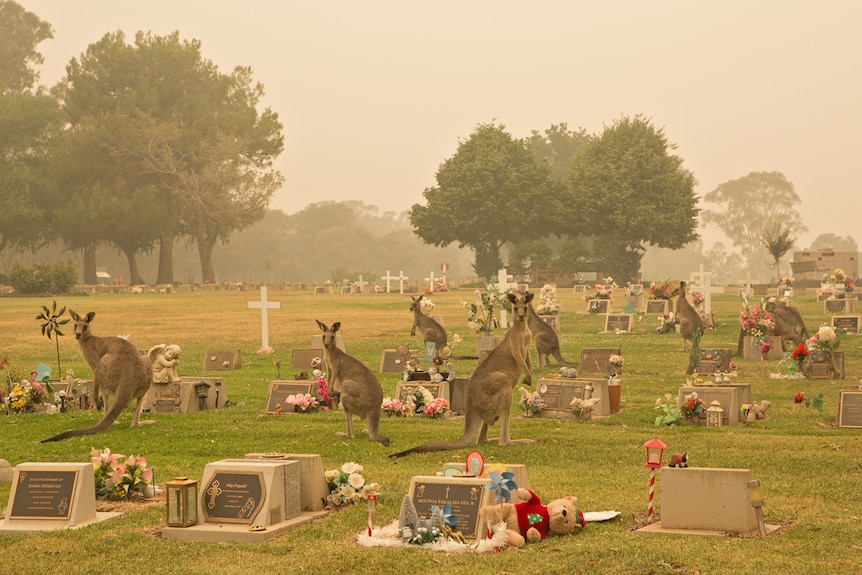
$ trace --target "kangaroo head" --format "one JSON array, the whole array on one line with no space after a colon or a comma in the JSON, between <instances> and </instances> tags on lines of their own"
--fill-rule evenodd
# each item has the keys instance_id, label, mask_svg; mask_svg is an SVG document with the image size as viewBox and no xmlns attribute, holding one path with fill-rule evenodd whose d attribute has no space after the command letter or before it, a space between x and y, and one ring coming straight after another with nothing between
<instances>
[{"instance_id":1,"label":"kangaroo head","mask_svg":"<svg viewBox=\"0 0 862 575\"><path fill-rule=\"evenodd\" d=\"M89 328L89 324L95 316L95 312L89 312L84 318L80 317L77 313L70 309L70 315L74 321L74 333L76 340L80 340L85 339L91 336L91 333Z\"/></svg>"},{"instance_id":2,"label":"kangaroo head","mask_svg":"<svg viewBox=\"0 0 862 575\"><path fill-rule=\"evenodd\" d=\"M411 296L412 302L410 307L410 311L413 312L419 309L421 309L420 307L420 303L423 297L422 295L417 296L419 297L415 297Z\"/></svg>"},{"instance_id":3,"label":"kangaroo head","mask_svg":"<svg viewBox=\"0 0 862 575\"><path fill-rule=\"evenodd\" d=\"M679 286L671 293L671 297L678 296L680 295L685 296L686 292L686 282L683 280L681 280Z\"/></svg>"},{"instance_id":4,"label":"kangaroo head","mask_svg":"<svg viewBox=\"0 0 862 575\"><path fill-rule=\"evenodd\" d=\"M512 306L512 313L515 319L519 321L524 321L527 319L529 311L528 309L535 295L531 293L515 292L517 293L510 292L505 295Z\"/></svg>"},{"instance_id":5,"label":"kangaroo head","mask_svg":"<svg viewBox=\"0 0 862 575\"><path fill-rule=\"evenodd\" d=\"M323 337L322 337L324 348L329 349L336 347L336 333L340 328L340 322L336 322L330 327L318 320L316 320L317 324L323 332Z\"/></svg>"}]
</instances>

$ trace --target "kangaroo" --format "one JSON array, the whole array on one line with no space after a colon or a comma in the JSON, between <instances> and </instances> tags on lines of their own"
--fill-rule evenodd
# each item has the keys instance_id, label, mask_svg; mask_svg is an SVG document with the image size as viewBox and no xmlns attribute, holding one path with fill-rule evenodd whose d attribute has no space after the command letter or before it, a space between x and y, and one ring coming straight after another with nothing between
<instances>
[{"instance_id":1,"label":"kangaroo","mask_svg":"<svg viewBox=\"0 0 862 575\"><path fill-rule=\"evenodd\" d=\"M99 402L100 392L113 398L100 421L92 427L67 431L53 436L41 442L59 441L70 437L100 433L109 428L130 401L135 398L136 404L131 427L138 427L144 397L149 389L153 379L150 360L145 356L141 356L133 344L121 337L97 337L90 332L90 323L95 316L95 312L90 312L83 318L70 309L70 314L74 322L74 332L82 355L94 373L94 399Z\"/></svg>"},{"instance_id":2,"label":"kangaroo","mask_svg":"<svg viewBox=\"0 0 862 575\"><path fill-rule=\"evenodd\" d=\"M512 304L513 322L503 341L478 365L467 383L464 433L460 439L424 444L389 456L399 457L414 453L437 451L467 447L476 443L487 443L488 427L499 420L501 424L499 446L515 443L533 443L529 439L513 440L510 436L509 424L514 388L523 373L525 385L532 385L532 369L530 355L531 333L528 327L528 306L534 296L530 293L510 293L506 296Z\"/></svg>"},{"instance_id":3,"label":"kangaroo","mask_svg":"<svg viewBox=\"0 0 862 575\"><path fill-rule=\"evenodd\" d=\"M687 300L686 291L686 281L680 281L680 285L672 292L671 297L676 297L675 308L675 313L677 321L679 325L684 344L683 351L688 351L687 344L691 340L693 335L699 330L702 336L705 332L705 325L700 315Z\"/></svg>"},{"instance_id":4,"label":"kangaroo","mask_svg":"<svg viewBox=\"0 0 862 575\"><path fill-rule=\"evenodd\" d=\"M353 440L354 436L352 416L366 419L370 439L388 447L389 439L378 434L383 396L382 387L375 375L361 362L336 347L336 333L341 327L340 322L336 322L329 327L317 319L317 324L323 332L323 359L332 389L339 394L339 400L345 412L347 421L347 437Z\"/></svg>"},{"instance_id":5,"label":"kangaroo","mask_svg":"<svg viewBox=\"0 0 862 575\"><path fill-rule=\"evenodd\" d=\"M414 320L410 335L415 336L418 329L424 342L435 342L437 353L439 354L447 344L447 334L444 328L438 322L421 312L421 303L423 296L421 295L415 298L411 296L412 300L410 308L414 315Z\"/></svg>"},{"instance_id":6,"label":"kangaroo","mask_svg":"<svg viewBox=\"0 0 862 575\"><path fill-rule=\"evenodd\" d=\"M532 302L528 306L528 324L538 355L538 366L540 369L549 364L550 356L554 357L559 365L564 366L571 366L573 364L565 360L561 354L559 340L555 330L538 316L533 307Z\"/></svg>"}]
</instances>

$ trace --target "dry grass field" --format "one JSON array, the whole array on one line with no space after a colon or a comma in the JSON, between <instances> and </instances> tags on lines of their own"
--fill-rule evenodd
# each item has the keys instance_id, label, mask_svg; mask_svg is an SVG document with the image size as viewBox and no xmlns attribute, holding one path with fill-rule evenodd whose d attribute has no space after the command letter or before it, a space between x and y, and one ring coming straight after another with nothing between
<instances>
[{"instance_id":1,"label":"dry grass field","mask_svg":"<svg viewBox=\"0 0 862 575\"><path fill-rule=\"evenodd\" d=\"M532 489L545 501L573 493L586 511L617 510L622 514L611 522L591 524L579 535L549 538L520 550L489 554L446 554L417 549L368 549L355 542L367 519L364 506L351 507L272 540L257 545L189 543L159 538L165 519L164 505L140 505L118 518L79 530L22 535L0 534L4 566L16 574L151 573L426 573L751 574L859 573L862 569L862 496L858 490L862 464L862 430L836 427L838 390L855 388L862 373L862 345L855 334L844 337L846 380L770 380L777 362L739 359L739 382L750 383L754 400L771 400L770 417L755 424L720 428L655 427L655 400L683 385L688 360L678 334L657 335L655 316L645 316L630 334L603 333L603 318L583 313L587 305L569 289L560 289L563 355L576 362L582 348L620 347L625 360L621 413L587 422L522 417L513 404L512 437L536 439L536 444L501 447L493 443L479 447L487 461L525 464ZM269 383L277 374L271 356L260 355L261 314L247 305L260 297L257 291L209 293L73 296L57 297L57 303L81 313L97 312L91 328L98 335L127 335L140 349L167 342L181 345L180 376L204 376L203 361L207 349L241 349L243 368L222 373L233 408L178 415L151 413L143 417L154 422L132 430L130 409L104 434L43 445L37 441L66 429L90 426L101 417L96 411L0 416L0 457L14 464L31 461L88 461L91 447L146 456L155 467L158 484L182 474L200 480L205 463L255 452L319 453L327 470L351 460L364 465L366 478L382 485L374 522L384 524L395 518L412 476L432 474L448 461L463 460L468 450L412 455L395 461L387 455L427 441L460 437L463 419L383 418L379 430L393 441L388 448L371 442L363 434L351 441L334 434L346 428L341 412L277 416L263 414ZM736 536L703 538L636 533L646 514L648 481L643 443L655 436L668 444L668 452L688 452L693 466L750 468L764 486L766 520L783 528L766 538ZM346 349L377 373L382 351L406 343L419 348L418 338L410 338L409 296L396 294L323 295L269 288L269 298L282 306L269 312L270 345L276 349L284 380L297 372L288 367L291 349L309 347L318 319L328 324L340 320ZM0 297L0 357L28 370L41 360L56 369L55 344L42 335L35 317L52 298ZM731 293L712 297L717 330L704 336L701 346L736 349L741 298ZM430 296L450 333L466 338L456 355L472 352L472 339L459 298L472 299L471 289ZM77 377L91 377L70 331L59 340L62 372L71 367ZM830 318L813 296L794 297L811 331ZM811 397L824 393L824 412L792 402L799 390ZM382 375L384 395L393 395L399 375ZM472 373L476 360L458 360L455 368L460 376ZM707 508L711 493L702 493L690 505ZM11 487L0 484L0 505L5 507Z\"/></svg>"}]
</instances>

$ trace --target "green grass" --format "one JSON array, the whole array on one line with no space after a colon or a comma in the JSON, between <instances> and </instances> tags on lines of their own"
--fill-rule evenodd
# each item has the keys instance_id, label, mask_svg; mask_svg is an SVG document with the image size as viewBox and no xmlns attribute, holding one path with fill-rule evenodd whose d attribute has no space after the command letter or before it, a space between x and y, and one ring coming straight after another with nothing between
<instances>
[{"instance_id":1,"label":"green grass","mask_svg":"<svg viewBox=\"0 0 862 575\"><path fill-rule=\"evenodd\" d=\"M860 338L848 336L843 339L847 380L770 380L775 363L739 359L739 382L751 383L754 401L771 400L770 418L755 424L713 429L686 427L655 429L655 400L684 384L687 361L679 335L655 333L656 316L648 316L629 334L602 334L603 318L578 313L586 307L570 290L560 289L563 355L576 362L581 348L621 346L626 362L623 378L622 413L588 422L522 418L513 406L512 436L537 440L536 445L481 446L486 460L526 464L531 487L545 500L574 493L586 511L617 509L622 515L611 523L591 524L576 536L552 537L517 551L483 555L361 548L354 541L366 522L365 506L355 506L258 545L189 543L158 538L164 522L164 506L144 506L120 517L79 530L28 535L0 534L0 547L16 573L258 573L276 570L299 573L392 573L438 571L448 573L577 573L620 574L673 573L856 573L862 569L862 498L859 494L862 448L859 430L835 428L838 390L855 387L861 370ZM184 415L149 414L155 423L131 430L128 408L118 424L103 434L43 445L36 441L66 429L92 425L101 415L93 411L62 414L0 416L0 456L13 464L34 461L87 461L92 447L145 455L154 466L159 484L182 474L199 480L206 462L264 451L319 453L327 470L350 460L363 464L368 479L380 483L384 496L374 516L379 525L394 519L412 476L434 473L447 461L463 460L468 450L413 455L394 461L387 455L425 441L460 437L464 420L382 419L381 432L393 441L387 449L361 436L351 441L333 434L346 428L341 412L276 417L263 415L269 381L276 376L271 358L254 354L260 346L260 311L247 308L256 291L161 295L106 295L57 299L79 313L97 312L92 327L97 335L127 334L140 349L167 342L181 345L180 376L201 376L206 349L241 348L243 368L223 373L232 408ZM767 538L731 537L701 538L634 533L646 513L648 479L643 443L656 435L668 445L668 452L687 452L693 466L750 468L764 486L766 520L785 527ZM412 319L407 295L323 295L270 289L269 300L281 302L281 309L270 311L270 339L282 362L282 378L290 378L290 349L309 347L310 337L320 332L313 321L340 322L347 349L376 372L383 351L402 343L420 343L409 335ZM42 335L35 317L50 298L5 298L1 299L0 356L7 354L14 365L30 368L40 361L56 367L54 343ZM701 346L736 348L741 300L733 295L713 296L717 330L704 337ZM432 296L449 332L465 336L464 348L473 345L458 297L473 298L469 290ZM92 376L69 334L60 340L62 369L72 368L79 378ZM829 319L813 296L794 298L811 331ZM811 397L824 392L824 412L792 403L797 390ZM398 375L380 376L386 396L394 394ZM458 374L470 374L476 362L464 360L456 363ZM11 486L0 484L0 503L5 509ZM705 493L690 505L707 506L710 494Z\"/></svg>"}]
</instances>

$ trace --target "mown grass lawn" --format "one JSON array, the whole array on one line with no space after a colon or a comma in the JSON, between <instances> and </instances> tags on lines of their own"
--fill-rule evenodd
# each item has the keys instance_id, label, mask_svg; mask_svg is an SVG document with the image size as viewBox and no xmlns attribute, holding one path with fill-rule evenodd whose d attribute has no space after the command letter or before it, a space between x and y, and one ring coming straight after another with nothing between
<instances>
[{"instance_id":1,"label":"mown grass lawn","mask_svg":"<svg viewBox=\"0 0 862 575\"><path fill-rule=\"evenodd\" d=\"M739 359L739 383L750 383L754 400L771 400L768 420L725 428L655 427L655 400L683 385L688 358L678 334L657 335L655 316L646 316L630 334L602 333L603 318L581 313L587 306L569 289L560 289L563 355L576 362L582 348L621 347L625 361L621 413L587 422L523 418L513 404L512 437L537 439L535 445L480 446L486 460L525 464L533 490L546 500L574 493L586 511L615 509L622 513L615 521L590 525L577 536L552 537L523 549L485 555L436 553L419 549L391 550L361 548L355 541L367 518L364 505L350 508L259 545L190 543L159 538L165 514L163 505L142 506L120 517L79 530L20 535L0 534L5 566L15 573L335 573L595 573L600 574L693 573L859 573L862 569L862 496L858 487L862 466L862 430L836 427L838 390L855 388L862 373L861 339L851 334L843 338L846 380L770 380L777 362ZM271 356L260 356L260 311L247 308L258 292L58 297L58 302L80 313L97 312L92 327L97 335L127 334L140 349L167 342L181 345L180 376L202 376L206 349L242 349L242 369L222 373L233 408L184 415L147 414L154 423L130 430L130 408L107 433L42 445L38 440L69 428L90 426L102 415L96 411L0 416L0 457L14 464L33 461L88 461L91 447L144 455L155 467L158 484L182 474L200 480L206 462L257 452L319 453L327 470L350 460L362 464L369 480L381 483L383 497L374 516L379 525L394 519L412 476L432 474L448 461L463 460L468 450L413 455L394 461L387 455L426 441L460 437L464 421L383 418L380 432L393 440L389 448L372 443L364 435L350 441L334 434L346 428L340 412L279 416L263 415L269 382L277 375ZM643 443L655 436L668 444L668 452L688 452L692 466L749 468L764 486L766 520L784 527L768 538L734 537L699 538L635 533L646 513L648 480ZM418 348L419 340L409 336L412 321L407 294L322 295L269 288L269 298L282 306L270 312L269 339L282 363L282 378L291 378L290 351L308 346L319 330L313 320L340 321L347 350L377 372L382 352L404 342ZM52 298L0 298L0 355L29 370L41 361L56 368L55 344L42 335L35 317ZM736 348L741 298L731 294L713 296L716 330L704 336L701 346ZM472 350L472 339L459 298L472 299L471 290L454 291L431 296L450 333L466 338L456 355ZM62 371L71 368L78 377L91 377L70 331L59 340ZM793 298L811 331L830 318L812 295ZM811 397L824 393L824 412L793 403L798 390ZM380 376L385 395L394 395L398 375ZM455 364L458 374L469 374L477 362L463 359ZM6 506L11 486L0 484L0 505ZM689 504L706 508L711 494L704 493Z\"/></svg>"}]
</instances>

